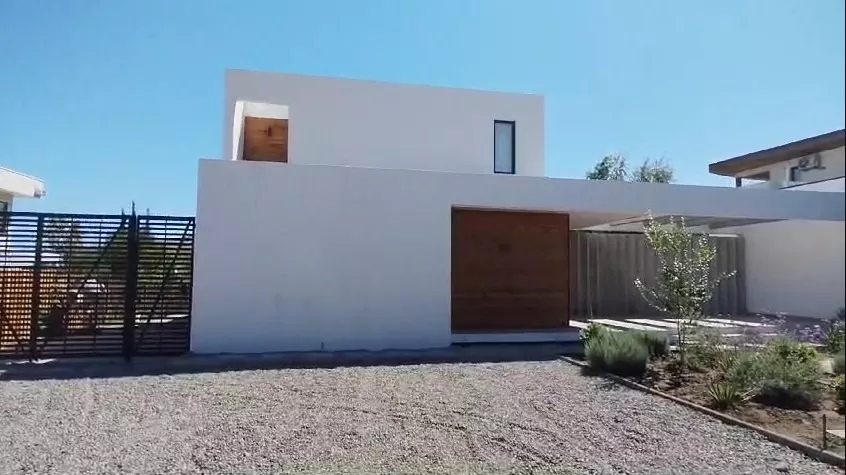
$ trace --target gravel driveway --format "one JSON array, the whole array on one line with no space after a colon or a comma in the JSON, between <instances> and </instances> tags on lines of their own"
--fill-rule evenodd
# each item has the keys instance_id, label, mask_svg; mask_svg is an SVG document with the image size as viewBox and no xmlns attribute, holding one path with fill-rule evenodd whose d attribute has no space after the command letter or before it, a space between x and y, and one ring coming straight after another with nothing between
<instances>
[{"instance_id":1,"label":"gravel driveway","mask_svg":"<svg viewBox=\"0 0 846 475\"><path fill-rule=\"evenodd\" d=\"M0 473L154 473L221 474L252 473L500 473L757 474L777 473L816 474L842 473L746 431L731 427L658 398L611 385L603 379L582 376L578 369L562 362L548 362L247 371L115 378L0 382Z\"/></svg>"}]
</instances>

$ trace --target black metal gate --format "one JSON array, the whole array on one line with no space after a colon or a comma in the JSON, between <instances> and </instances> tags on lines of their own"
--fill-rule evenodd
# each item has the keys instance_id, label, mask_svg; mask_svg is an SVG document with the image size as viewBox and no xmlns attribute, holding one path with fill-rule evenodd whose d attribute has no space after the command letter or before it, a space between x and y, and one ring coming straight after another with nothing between
<instances>
[{"instance_id":1,"label":"black metal gate","mask_svg":"<svg viewBox=\"0 0 846 475\"><path fill-rule=\"evenodd\" d=\"M61 357L178 355L189 351L193 264L194 218L144 215L94 215L12 212L0 214L0 358L38 358Z\"/></svg>"}]
</instances>

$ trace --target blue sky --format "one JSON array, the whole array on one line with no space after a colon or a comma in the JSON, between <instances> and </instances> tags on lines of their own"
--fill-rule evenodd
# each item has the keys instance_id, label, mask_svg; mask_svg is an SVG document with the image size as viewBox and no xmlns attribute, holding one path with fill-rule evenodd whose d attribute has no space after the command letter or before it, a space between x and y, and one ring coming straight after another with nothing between
<instances>
[{"instance_id":1,"label":"blue sky","mask_svg":"<svg viewBox=\"0 0 846 475\"><path fill-rule=\"evenodd\" d=\"M545 94L546 98L547 175L578 178L606 153L624 153L635 162L649 156L670 159L681 183L727 185L729 180L707 175L708 162L844 127L844 0L719 0L713 1L613 0L145 0L0 0L0 165L44 178L49 189L47 199L20 201L18 209L115 214L134 200L140 209L163 214L194 214L197 158L218 158L221 148L224 69L241 68Z\"/></svg>"}]
</instances>

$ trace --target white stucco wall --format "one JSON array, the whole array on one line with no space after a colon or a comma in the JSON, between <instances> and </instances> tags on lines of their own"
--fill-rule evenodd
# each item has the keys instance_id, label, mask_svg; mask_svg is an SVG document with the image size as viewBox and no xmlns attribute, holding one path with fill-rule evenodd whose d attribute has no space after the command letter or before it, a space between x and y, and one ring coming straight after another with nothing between
<instances>
[{"instance_id":1,"label":"white stucco wall","mask_svg":"<svg viewBox=\"0 0 846 475\"><path fill-rule=\"evenodd\" d=\"M237 159L237 141L241 132L236 117L249 114L249 107L236 111L238 101L287 106L289 125L289 162L293 164L316 164L493 174L494 120L516 121L516 175L544 176L544 98L538 95L504 93L309 76L231 70L226 73L226 94L223 154L226 158Z\"/></svg>"},{"instance_id":2,"label":"white stucco wall","mask_svg":"<svg viewBox=\"0 0 846 475\"><path fill-rule=\"evenodd\" d=\"M740 227L731 230L745 237L747 301L748 310L753 313L772 314L782 313L792 315L825 318L833 317L837 308L844 306L846 281L846 222L785 221Z\"/></svg>"},{"instance_id":3,"label":"white stucco wall","mask_svg":"<svg viewBox=\"0 0 846 475\"><path fill-rule=\"evenodd\" d=\"M823 169L813 169L800 172L795 183L811 183L822 180L842 177L846 176L846 147L839 148L820 152L820 159ZM790 169L798 164L802 157L768 166L745 171L741 176L753 176L760 173L769 172L771 182L785 183L790 181Z\"/></svg>"},{"instance_id":4,"label":"white stucco wall","mask_svg":"<svg viewBox=\"0 0 846 475\"><path fill-rule=\"evenodd\" d=\"M842 192L846 191L846 178L839 178L811 183L788 188L789 191L815 191L838 192Z\"/></svg>"},{"instance_id":5,"label":"white stucco wall","mask_svg":"<svg viewBox=\"0 0 846 475\"><path fill-rule=\"evenodd\" d=\"M216 160L200 160L192 324L192 351L203 353L442 347L450 344L450 207L463 206L571 212L571 226L579 227L643 213L650 208L657 213L735 217L843 219L846 205L830 193L737 190L726 188L466 174Z\"/></svg>"}]
</instances>

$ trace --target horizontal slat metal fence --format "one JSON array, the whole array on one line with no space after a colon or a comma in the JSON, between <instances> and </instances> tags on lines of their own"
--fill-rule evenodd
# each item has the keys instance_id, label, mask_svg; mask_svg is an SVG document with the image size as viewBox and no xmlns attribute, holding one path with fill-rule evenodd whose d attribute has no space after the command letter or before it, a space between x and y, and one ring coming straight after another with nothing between
<instances>
[{"instance_id":1,"label":"horizontal slat metal fence","mask_svg":"<svg viewBox=\"0 0 846 475\"><path fill-rule=\"evenodd\" d=\"M14 212L2 214L6 232L0 236L0 357L27 358L90 356L133 356L137 354L178 354L188 351L189 339L191 272L193 253L193 218L125 215L92 215Z\"/></svg>"}]
</instances>

